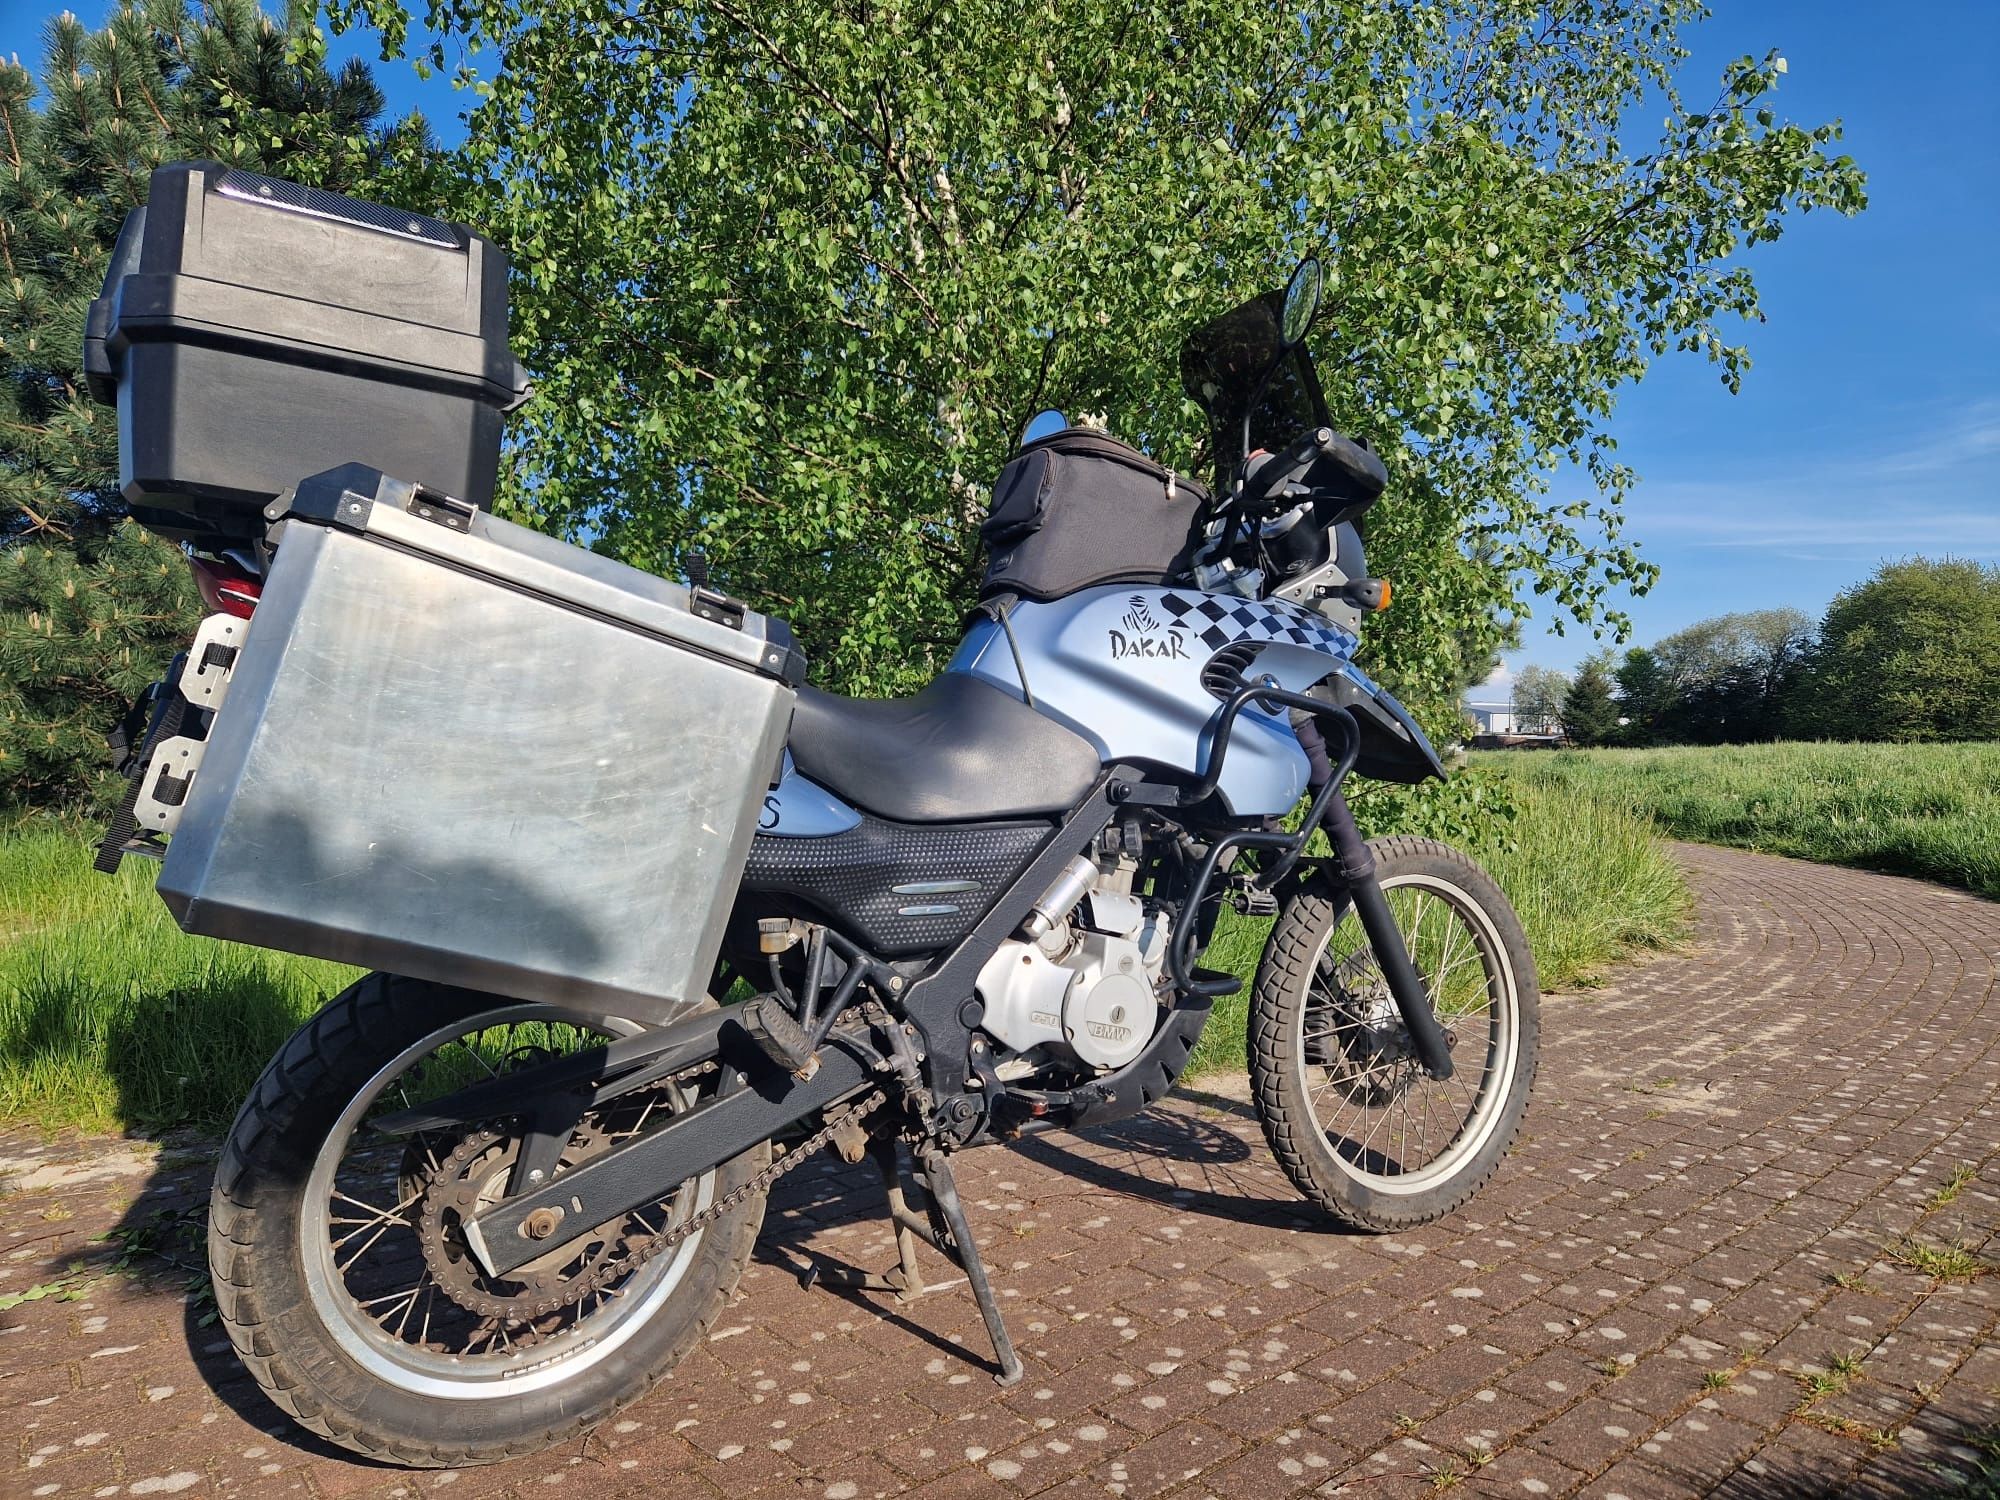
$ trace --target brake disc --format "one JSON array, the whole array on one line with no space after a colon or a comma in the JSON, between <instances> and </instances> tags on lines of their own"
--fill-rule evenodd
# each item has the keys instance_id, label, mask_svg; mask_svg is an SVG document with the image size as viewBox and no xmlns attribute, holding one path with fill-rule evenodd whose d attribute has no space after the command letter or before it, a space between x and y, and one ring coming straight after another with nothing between
<instances>
[{"instance_id":1,"label":"brake disc","mask_svg":"<svg viewBox=\"0 0 2000 1500\"><path fill-rule=\"evenodd\" d=\"M1329 1069L1334 1087L1351 1102L1375 1109L1393 1102L1415 1077L1413 1070L1397 1066L1414 1056L1411 1041L1399 1009L1366 948L1351 953L1323 980L1331 995L1312 1011L1326 1015L1332 1024L1308 1040L1305 1061ZM1378 1070L1387 1065L1392 1069L1385 1075Z\"/></svg>"}]
</instances>

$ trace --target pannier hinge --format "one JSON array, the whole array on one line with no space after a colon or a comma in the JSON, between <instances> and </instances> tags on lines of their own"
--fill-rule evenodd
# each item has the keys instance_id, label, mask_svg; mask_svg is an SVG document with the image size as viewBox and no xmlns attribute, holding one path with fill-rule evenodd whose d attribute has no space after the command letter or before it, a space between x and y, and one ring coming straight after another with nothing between
<instances>
[{"instance_id":1,"label":"pannier hinge","mask_svg":"<svg viewBox=\"0 0 2000 1500\"><path fill-rule=\"evenodd\" d=\"M477 514L478 507L470 502L441 492L419 487L413 493L407 508L408 513L414 517L463 533L468 531L473 517Z\"/></svg>"},{"instance_id":2,"label":"pannier hinge","mask_svg":"<svg viewBox=\"0 0 2000 1500\"><path fill-rule=\"evenodd\" d=\"M732 629L741 629L747 612L745 604L703 584L696 584L690 591L692 612L700 618L723 624Z\"/></svg>"}]
</instances>

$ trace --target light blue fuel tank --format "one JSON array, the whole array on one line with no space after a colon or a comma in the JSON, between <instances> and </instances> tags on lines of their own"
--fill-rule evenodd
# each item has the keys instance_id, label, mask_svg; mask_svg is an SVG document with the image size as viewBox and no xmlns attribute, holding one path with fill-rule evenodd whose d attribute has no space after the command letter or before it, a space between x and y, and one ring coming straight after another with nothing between
<instances>
[{"instance_id":1,"label":"light blue fuel tank","mask_svg":"<svg viewBox=\"0 0 2000 1500\"><path fill-rule=\"evenodd\" d=\"M1206 770L1210 728L1223 695L1204 686L1204 670L1214 665L1213 679L1239 672L1252 681L1269 676L1280 688L1300 692L1347 665L1357 637L1294 605L1177 588L1104 586L1045 603L1021 602L1009 614L1022 659L1020 671L1001 626L981 618L963 640L946 671L971 673L1020 698L1024 673L1034 707L1094 744L1104 762L1149 763L1194 775ZM1233 731L1219 792L1236 817L1280 816L1290 811L1305 790L1309 766L1285 714L1266 714L1252 705L1243 710Z\"/></svg>"}]
</instances>

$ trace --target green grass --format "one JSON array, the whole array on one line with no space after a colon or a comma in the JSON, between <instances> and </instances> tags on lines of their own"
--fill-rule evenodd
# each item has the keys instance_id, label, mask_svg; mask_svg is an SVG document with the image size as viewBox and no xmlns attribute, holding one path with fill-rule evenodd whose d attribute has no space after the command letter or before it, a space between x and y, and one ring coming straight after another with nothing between
<instances>
[{"instance_id":1,"label":"green grass","mask_svg":"<svg viewBox=\"0 0 2000 1500\"><path fill-rule=\"evenodd\" d=\"M28 1118L46 1126L149 1130L178 1125L225 1128L263 1065L295 1027L355 973L341 966L183 935L151 889L157 865L129 858L116 879L94 872L90 847L75 833L57 826L29 824L0 836L0 1118Z\"/></svg>"},{"instance_id":2,"label":"green grass","mask_svg":"<svg viewBox=\"0 0 2000 1500\"><path fill-rule=\"evenodd\" d=\"M1946 1182L1931 1194L1925 1202L1925 1212L1931 1212L1949 1205L1956 1200L1962 1191L1976 1177L1976 1169L1969 1164L1963 1164L1954 1170Z\"/></svg>"},{"instance_id":3,"label":"green grass","mask_svg":"<svg viewBox=\"0 0 2000 1500\"><path fill-rule=\"evenodd\" d=\"M1938 1281L1969 1281L2000 1270L2000 1265L1987 1260L1968 1247L1958 1242L1932 1243L1906 1236L1885 1249L1890 1258Z\"/></svg>"},{"instance_id":4,"label":"green grass","mask_svg":"<svg viewBox=\"0 0 2000 1500\"><path fill-rule=\"evenodd\" d=\"M1648 820L1610 798L1579 790L1558 790L1529 785L1515 788L1516 815L1506 826L1505 846L1471 850L1510 898L1521 918L1544 990L1585 988L1599 981L1608 965L1636 952L1670 946L1685 933L1690 907L1688 889ZM1244 978L1245 989L1219 1000L1189 1068L1190 1075L1243 1069L1249 989L1271 923L1225 912L1203 964Z\"/></svg>"},{"instance_id":5,"label":"green grass","mask_svg":"<svg viewBox=\"0 0 2000 1500\"><path fill-rule=\"evenodd\" d=\"M29 1119L49 1127L155 1130L170 1126L225 1127L265 1063L294 1028L355 974L342 966L185 936L151 890L156 865L130 858L115 880L93 872L89 847L75 830L31 822L0 834L0 1119ZM1521 912L1546 987L1577 986L1626 951L1667 944L1681 931L1686 909L1685 888L1644 821L1600 799L1528 789L1519 795L1510 848L1481 855ZM1204 962L1244 977L1246 990L1219 1002L1192 1071L1243 1067L1247 991L1270 923L1227 916Z\"/></svg>"},{"instance_id":6,"label":"green grass","mask_svg":"<svg viewBox=\"0 0 2000 1500\"><path fill-rule=\"evenodd\" d=\"M1648 813L1672 836L1928 878L2000 900L2000 742L1942 745L1794 743L1733 747L1487 753L1475 759L1503 771L1519 787L1588 792Z\"/></svg>"}]
</instances>

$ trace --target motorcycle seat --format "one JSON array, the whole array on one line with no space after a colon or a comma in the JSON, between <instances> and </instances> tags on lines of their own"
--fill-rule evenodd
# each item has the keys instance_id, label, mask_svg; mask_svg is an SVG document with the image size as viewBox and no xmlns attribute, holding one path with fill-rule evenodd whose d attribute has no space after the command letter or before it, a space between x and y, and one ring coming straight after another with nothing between
<instances>
[{"instance_id":1,"label":"motorcycle seat","mask_svg":"<svg viewBox=\"0 0 2000 1500\"><path fill-rule=\"evenodd\" d=\"M804 775L861 809L891 821L918 823L989 820L1066 812L1083 799L1100 771L1099 755L1091 744L994 685L967 674L946 673L907 700L862 700L845 698L806 687L799 692L788 743L795 765Z\"/></svg>"}]
</instances>

